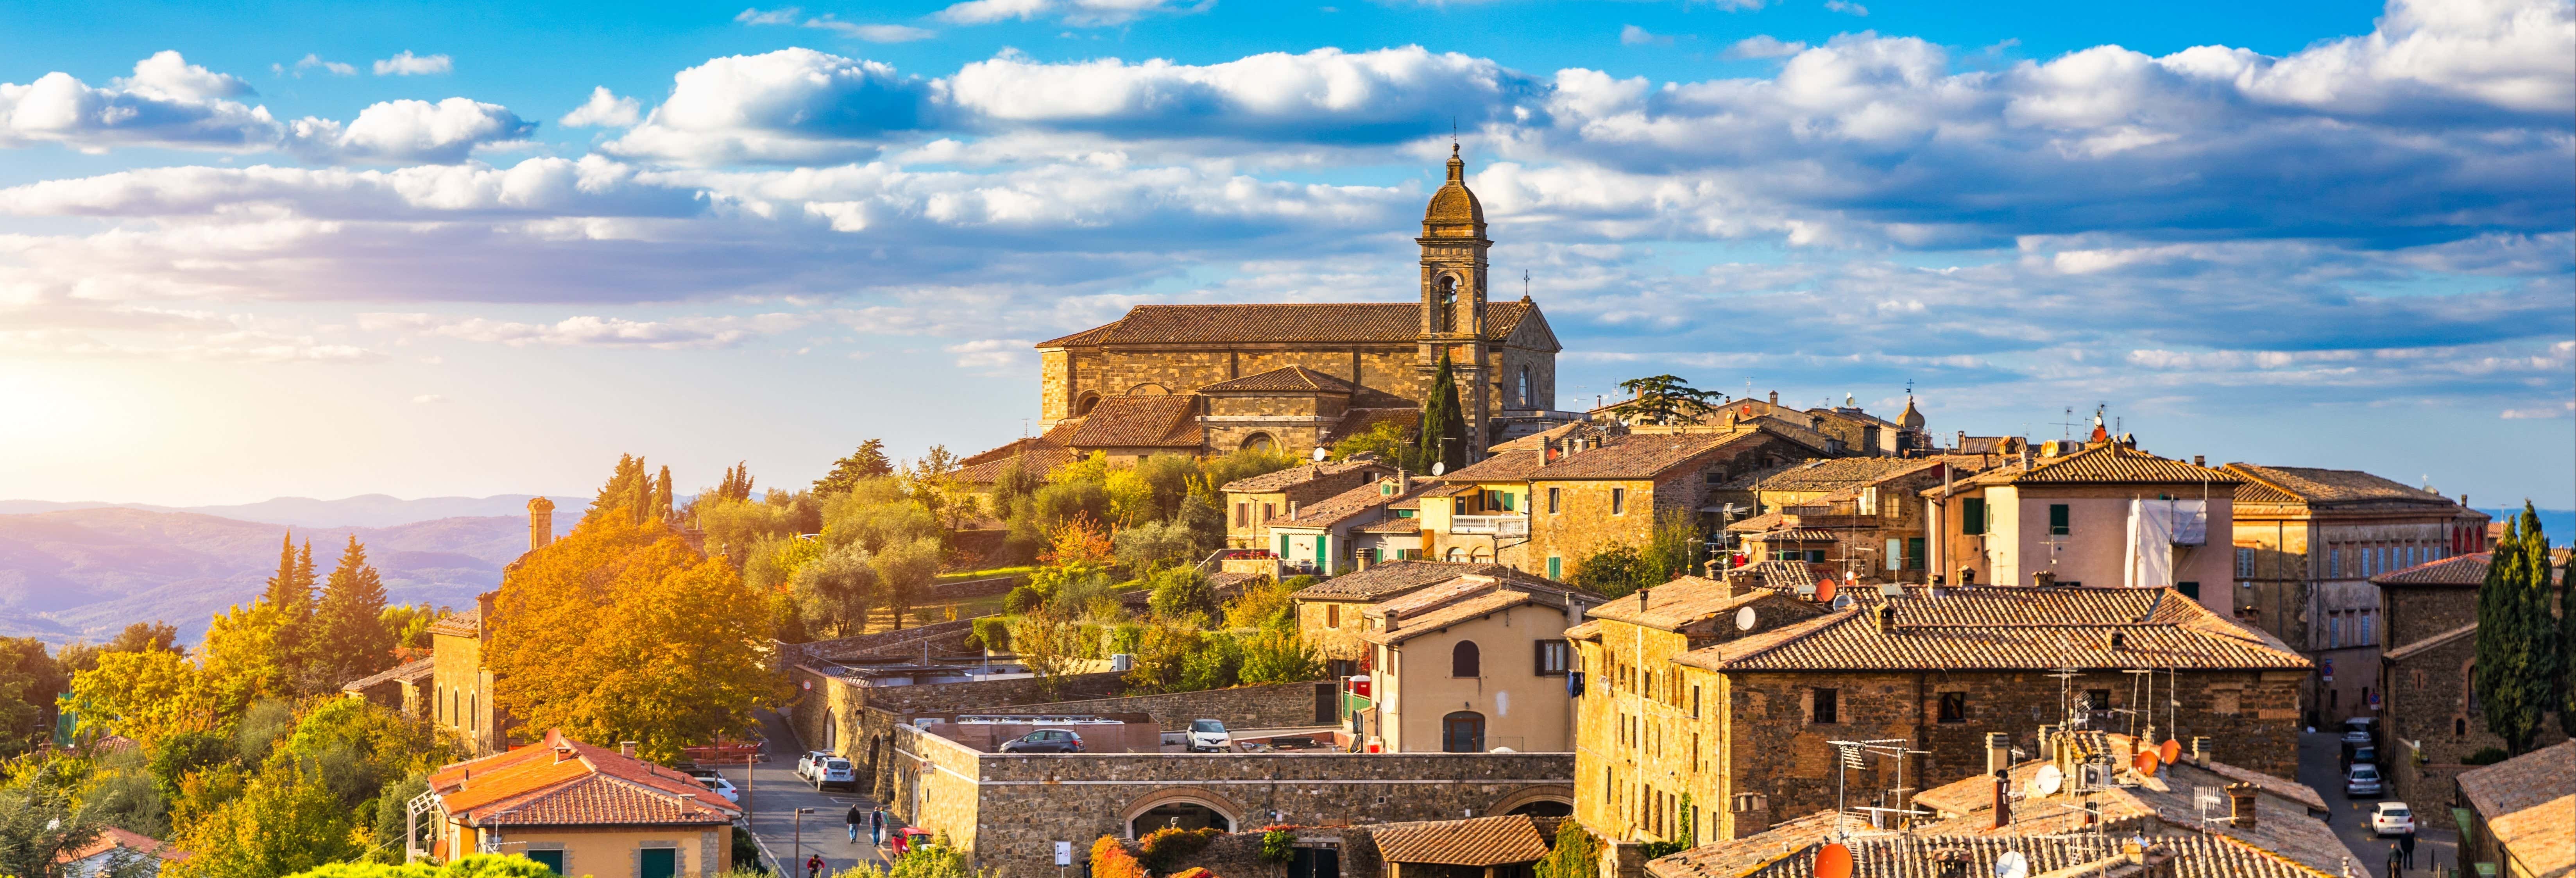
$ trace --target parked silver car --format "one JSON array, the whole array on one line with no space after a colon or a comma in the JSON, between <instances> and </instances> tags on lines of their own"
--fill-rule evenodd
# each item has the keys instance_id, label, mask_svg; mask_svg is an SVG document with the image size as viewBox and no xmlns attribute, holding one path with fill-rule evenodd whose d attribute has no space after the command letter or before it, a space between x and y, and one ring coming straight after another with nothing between
<instances>
[{"instance_id":1,"label":"parked silver car","mask_svg":"<svg viewBox=\"0 0 2576 878\"><path fill-rule=\"evenodd\" d=\"M2377 766L2366 763L2357 763L2347 770L2345 781L2346 796L2356 798L2379 798L2383 793L2383 782Z\"/></svg>"}]
</instances>

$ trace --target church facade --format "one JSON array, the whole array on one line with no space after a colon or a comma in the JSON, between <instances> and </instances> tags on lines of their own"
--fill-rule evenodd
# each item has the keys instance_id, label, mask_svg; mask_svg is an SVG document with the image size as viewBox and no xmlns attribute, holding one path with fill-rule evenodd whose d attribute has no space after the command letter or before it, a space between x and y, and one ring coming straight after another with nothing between
<instances>
[{"instance_id":1,"label":"church facade","mask_svg":"<svg viewBox=\"0 0 2576 878\"><path fill-rule=\"evenodd\" d=\"M1385 422L1414 423L1444 356L1451 362L1467 421L1468 458L1482 458L1486 447L1576 416L1555 412L1556 354L1562 349L1536 304L1526 294L1515 301L1491 302L1487 230L1480 203L1463 181L1463 162L1453 148L1444 185L1430 198L1421 227L1418 300L1411 303L1140 305L1115 322L1037 344L1042 360L1041 413L1047 436L1081 452L1105 451L1117 458L1159 453L1221 454L1244 448L1270 448L1300 454Z\"/></svg>"}]
</instances>

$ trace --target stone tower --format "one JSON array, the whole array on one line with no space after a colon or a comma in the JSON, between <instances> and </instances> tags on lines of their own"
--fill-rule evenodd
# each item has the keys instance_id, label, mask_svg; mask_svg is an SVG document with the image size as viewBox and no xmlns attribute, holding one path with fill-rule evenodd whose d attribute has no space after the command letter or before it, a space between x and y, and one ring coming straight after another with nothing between
<instances>
[{"instance_id":1,"label":"stone tower","mask_svg":"<svg viewBox=\"0 0 2576 878\"><path fill-rule=\"evenodd\" d=\"M1485 238L1486 224L1479 200L1463 183L1463 163L1455 143L1447 165L1447 180L1428 202L1420 239L1421 323L1418 341L1422 388L1430 387L1443 352L1451 358L1466 428L1469 461L1480 459L1489 443L1491 383L1485 322L1488 287L1488 252L1493 242Z\"/></svg>"},{"instance_id":2,"label":"stone tower","mask_svg":"<svg viewBox=\"0 0 2576 878\"><path fill-rule=\"evenodd\" d=\"M550 544L553 538L552 529L552 512L555 504L541 495L530 500L527 505L529 516L529 552L541 549Z\"/></svg>"}]
</instances>

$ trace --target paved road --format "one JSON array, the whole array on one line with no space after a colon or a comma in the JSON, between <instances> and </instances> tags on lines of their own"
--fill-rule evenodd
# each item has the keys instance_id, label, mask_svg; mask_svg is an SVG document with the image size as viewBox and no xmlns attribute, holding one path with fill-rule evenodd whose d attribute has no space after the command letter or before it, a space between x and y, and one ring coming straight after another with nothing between
<instances>
[{"instance_id":1,"label":"paved road","mask_svg":"<svg viewBox=\"0 0 2576 878\"><path fill-rule=\"evenodd\" d=\"M2353 799L2345 796L2340 765L2340 745L2337 733L2315 732L2301 735L2299 745L2299 780L2314 788L2330 807L2329 825L2353 852L2354 864L2375 878L2391 878L2385 868L2392 839L2375 838L2369 828L2368 814L2380 798ZM2432 863L2456 867L2456 832L2427 828L2418 833L2414 867L2406 870L2407 878L2429 875Z\"/></svg>"},{"instance_id":2,"label":"paved road","mask_svg":"<svg viewBox=\"0 0 2576 878\"><path fill-rule=\"evenodd\" d=\"M821 792L793 774L793 760L805 750L776 714L761 715L770 761L748 769L752 782L748 785L752 832L776 862L794 867L781 872L803 878L802 864L807 854L820 853L827 863L826 876L857 865L862 859L883 864L883 858L871 848L863 830L859 843L849 843L844 825L846 812L854 803L865 809L873 800L853 792ZM737 764L719 770L738 787L745 787L746 767ZM800 849L796 809L812 808L815 812L803 816Z\"/></svg>"}]
</instances>

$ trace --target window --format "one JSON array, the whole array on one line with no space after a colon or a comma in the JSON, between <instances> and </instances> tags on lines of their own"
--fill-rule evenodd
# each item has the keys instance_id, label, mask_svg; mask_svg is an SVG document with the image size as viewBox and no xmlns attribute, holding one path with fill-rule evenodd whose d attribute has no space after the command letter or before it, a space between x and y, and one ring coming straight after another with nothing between
<instances>
[{"instance_id":1,"label":"window","mask_svg":"<svg viewBox=\"0 0 2576 878\"><path fill-rule=\"evenodd\" d=\"M674 878L677 873L677 848L644 848L638 851L638 878Z\"/></svg>"},{"instance_id":2,"label":"window","mask_svg":"<svg viewBox=\"0 0 2576 878\"><path fill-rule=\"evenodd\" d=\"M1539 676L1563 676L1570 671L1572 653L1568 640L1540 640L1536 642L1536 664L1535 673Z\"/></svg>"},{"instance_id":3,"label":"window","mask_svg":"<svg viewBox=\"0 0 2576 878\"><path fill-rule=\"evenodd\" d=\"M1239 502L1235 504L1233 525L1237 527L1245 527L1249 525L1249 510L1250 504L1246 502Z\"/></svg>"},{"instance_id":4,"label":"window","mask_svg":"<svg viewBox=\"0 0 2576 878\"><path fill-rule=\"evenodd\" d=\"M1690 717L1699 719L1701 712L1701 687L1694 685L1691 689L1691 700ZM1693 743L1694 755L1697 750L1697 737L1694 733Z\"/></svg>"},{"instance_id":5,"label":"window","mask_svg":"<svg viewBox=\"0 0 2576 878\"><path fill-rule=\"evenodd\" d=\"M1885 553L1882 557L1886 569L1891 571L1903 569L1904 560L1903 549L1903 541L1899 538L1891 537L1886 539Z\"/></svg>"},{"instance_id":6,"label":"window","mask_svg":"<svg viewBox=\"0 0 2576 878\"><path fill-rule=\"evenodd\" d=\"M543 866L556 875L564 875L565 851L560 849L552 850L537 850L531 849L524 852L528 859Z\"/></svg>"},{"instance_id":7,"label":"window","mask_svg":"<svg viewBox=\"0 0 2576 878\"><path fill-rule=\"evenodd\" d=\"M1972 497L1961 499L1961 534L1966 535L1981 535L1986 533L1986 504L1984 499Z\"/></svg>"},{"instance_id":8,"label":"window","mask_svg":"<svg viewBox=\"0 0 2576 878\"><path fill-rule=\"evenodd\" d=\"M2327 558L2327 565L2330 576L2340 577L2342 573L2342 551L2340 547L2334 547L2328 549Z\"/></svg>"},{"instance_id":9,"label":"window","mask_svg":"<svg viewBox=\"0 0 2576 878\"><path fill-rule=\"evenodd\" d=\"M1461 641L1453 647L1452 662L1452 677L1472 678L1480 676L1480 652L1474 641Z\"/></svg>"},{"instance_id":10,"label":"window","mask_svg":"<svg viewBox=\"0 0 2576 878\"><path fill-rule=\"evenodd\" d=\"M2176 590L2185 597L2198 601L2200 594L2200 584L2195 581L2176 582Z\"/></svg>"},{"instance_id":11,"label":"window","mask_svg":"<svg viewBox=\"0 0 2576 878\"><path fill-rule=\"evenodd\" d=\"M1335 603L1325 603L1325 626L1329 628L1340 628L1340 620L1339 605Z\"/></svg>"},{"instance_id":12,"label":"window","mask_svg":"<svg viewBox=\"0 0 2576 878\"><path fill-rule=\"evenodd\" d=\"M1938 709L1938 723L1967 723L1967 692L1959 692L1944 692L1939 694Z\"/></svg>"},{"instance_id":13,"label":"window","mask_svg":"<svg viewBox=\"0 0 2576 878\"><path fill-rule=\"evenodd\" d=\"M1535 408L1530 371L1526 365L1520 368L1519 377L1517 399L1520 404L1525 407Z\"/></svg>"},{"instance_id":14,"label":"window","mask_svg":"<svg viewBox=\"0 0 2576 878\"><path fill-rule=\"evenodd\" d=\"M2251 578L2254 574L2254 549L2241 547L2235 550L2236 576L2240 578Z\"/></svg>"},{"instance_id":15,"label":"window","mask_svg":"<svg viewBox=\"0 0 2576 878\"><path fill-rule=\"evenodd\" d=\"M1465 560L1464 552L1461 548L1452 546L1448 549L1445 556L1446 560L1453 562L1457 562Z\"/></svg>"},{"instance_id":16,"label":"window","mask_svg":"<svg viewBox=\"0 0 2576 878\"><path fill-rule=\"evenodd\" d=\"M1560 507L1560 488L1550 487L1547 491L1547 504L1546 511L1550 514L1558 514Z\"/></svg>"},{"instance_id":17,"label":"window","mask_svg":"<svg viewBox=\"0 0 2576 878\"><path fill-rule=\"evenodd\" d=\"M1830 688L1816 688L1812 690L1811 723L1830 724L1839 722L1838 715L1837 690Z\"/></svg>"},{"instance_id":18,"label":"window","mask_svg":"<svg viewBox=\"0 0 2576 878\"><path fill-rule=\"evenodd\" d=\"M2049 509L2049 534L2054 535L2067 535L2071 532L2070 525L2070 508L2068 504L2050 504Z\"/></svg>"},{"instance_id":19,"label":"window","mask_svg":"<svg viewBox=\"0 0 2576 878\"><path fill-rule=\"evenodd\" d=\"M1276 508L1275 504L1269 503L1262 504L1261 521L1266 524L1274 519Z\"/></svg>"},{"instance_id":20,"label":"window","mask_svg":"<svg viewBox=\"0 0 2576 878\"><path fill-rule=\"evenodd\" d=\"M2343 646L2343 618L2340 612L2329 615L2329 647L2331 648Z\"/></svg>"},{"instance_id":21,"label":"window","mask_svg":"<svg viewBox=\"0 0 2576 878\"><path fill-rule=\"evenodd\" d=\"M2112 690L2106 689L2093 689L2087 691L2087 709L2093 711L2107 711L2112 709Z\"/></svg>"},{"instance_id":22,"label":"window","mask_svg":"<svg viewBox=\"0 0 2576 878\"><path fill-rule=\"evenodd\" d=\"M1551 556L1547 560L1547 577L1552 580L1562 580L1562 557Z\"/></svg>"},{"instance_id":23,"label":"window","mask_svg":"<svg viewBox=\"0 0 2576 878\"><path fill-rule=\"evenodd\" d=\"M1611 493L1611 514L1616 515L1624 514L1625 488L1612 488Z\"/></svg>"},{"instance_id":24,"label":"window","mask_svg":"<svg viewBox=\"0 0 2576 878\"><path fill-rule=\"evenodd\" d=\"M1926 566L1926 546L1924 538L1907 538L1905 547L1904 570L1924 570Z\"/></svg>"}]
</instances>

